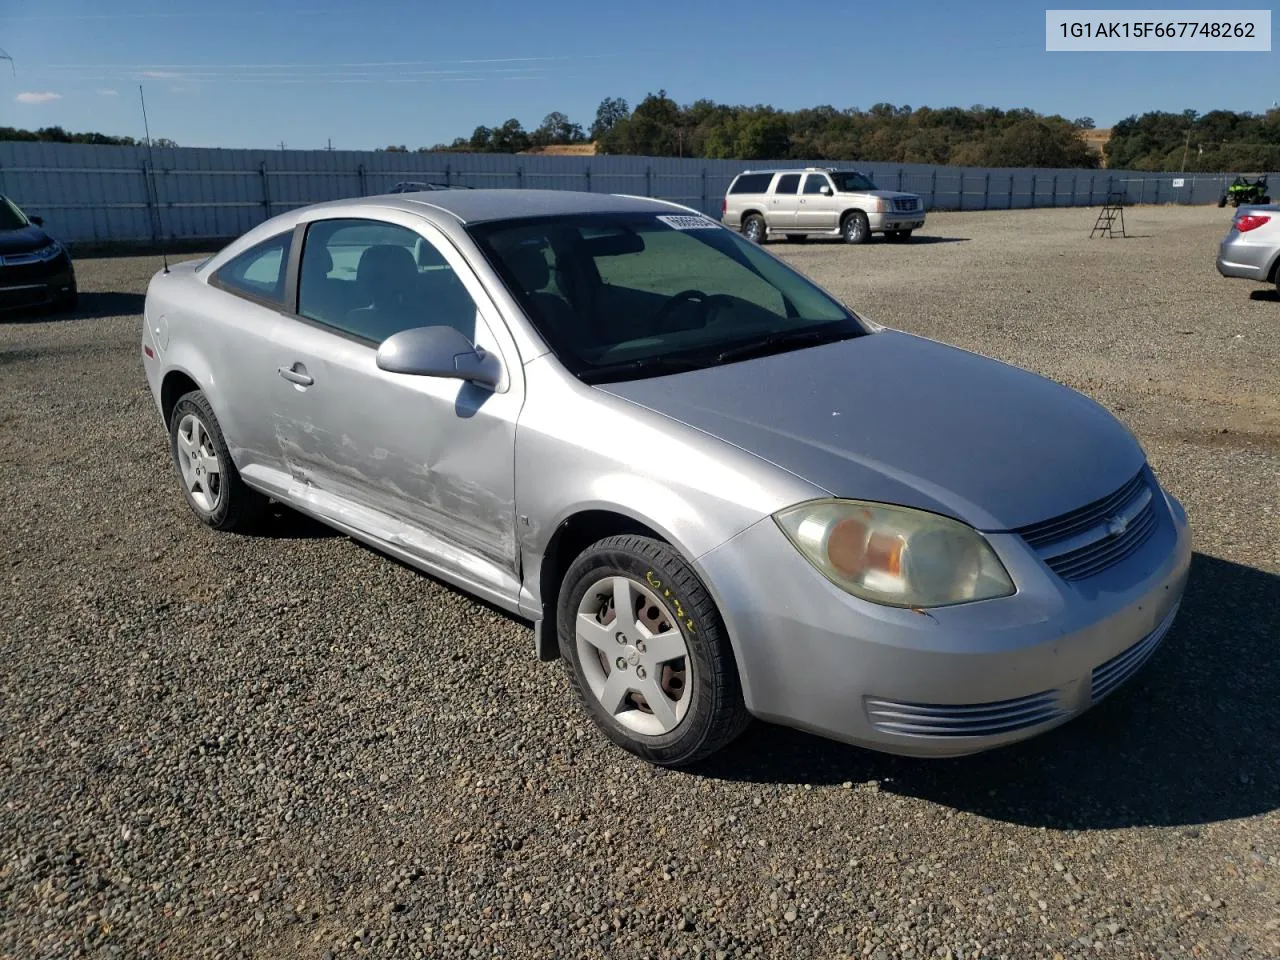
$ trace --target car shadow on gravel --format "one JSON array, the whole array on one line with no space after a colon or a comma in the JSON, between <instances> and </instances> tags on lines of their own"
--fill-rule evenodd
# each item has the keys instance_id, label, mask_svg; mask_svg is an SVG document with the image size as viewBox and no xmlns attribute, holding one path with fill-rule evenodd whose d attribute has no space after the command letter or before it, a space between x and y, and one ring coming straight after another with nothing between
<instances>
[{"instance_id":1,"label":"car shadow on gravel","mask_svg":"<svg viewBox=\"0 0 1280 960\"><path fill-rule=\"evenodd\" d=\"M1274 302L1280 302L1280 289L1275 289L1271 290L1255 290L1250 292L1250 299L1255 301Z\"/></svg>"},{"instance_id":2,"label":"car shadow on gravel","mask_svg":"<svg viewBox=\"0 0 1280 960\"><path fill-rule=\"evenodd\" d=\"M0 323L46 323L136 315L143 313L145 298L143 293L109 291L103 292L90 292L80 291L76 310L32 309L0 313Z\"/></svg>"},{"instance_id":3,"label":"car shadow on gravel","mask_svg":"<svg viewBox=\"0 0 1280 960\"><path fill-rule=\"evenodd\" d=\"M297 511L273 501L270 505L266 515L253 527L244 531L242 535L257 538L288 540L330 539L345 536L341 532Z\"/></svg>"},{"instance_id":4,"label":"car shadow on gravel","mask_svg":"<svg viewBox=\"0 0 1280 960\"><path fill-rule=\"evenodd\" d=\"M1018 745L965 758L925 761L877 754L772 725L756 723L738 741L696 769L698 775L734 781L823 784L878 782L880 788L1002 821L1063 829L1202 824L1271 812L1280 807L1280 576L1197 553L1179 617L1162 647L1133 679L1104 703L1055 730Z\"/></svg>"}]
</instances>

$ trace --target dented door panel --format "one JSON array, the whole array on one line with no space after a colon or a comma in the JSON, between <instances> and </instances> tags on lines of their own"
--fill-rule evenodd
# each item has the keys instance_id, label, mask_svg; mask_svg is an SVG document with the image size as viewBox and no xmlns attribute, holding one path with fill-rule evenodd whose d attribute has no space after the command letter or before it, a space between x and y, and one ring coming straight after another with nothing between
<instances>
[{"instance_id":1,"label":"dented door panel","mask_svg":"<svg viewBox=\"0 0 1280 960\"><path fill-rule=\"evenodd\" d=\"M298 321L283 324L275 345L280 366L304 365L313 383L304 387L278 377L272 427L292 480L359 509L385 518L392 530L397 523L443 539L505 570L515 570L514 519L514 437L520 399L519 392L495 393L462 381L387 373L376 366L374 346ZM403 547L437 561L430 537L414 537L406 530Z\"/></svg>"}]
</instances>

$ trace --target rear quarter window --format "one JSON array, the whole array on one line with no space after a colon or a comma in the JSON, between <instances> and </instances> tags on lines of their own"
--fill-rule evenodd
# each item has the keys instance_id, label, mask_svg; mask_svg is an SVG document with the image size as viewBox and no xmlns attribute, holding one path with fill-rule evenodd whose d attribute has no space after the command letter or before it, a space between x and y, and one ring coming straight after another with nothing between
<instances>
[{"instance_id":1,"label":"rear quarter window","mask_svg":"<svg viewBox=\"0 0 1280 960\"><path fill-rule=\"evenodd\" d=\"M209 282L214 286L233 294L273 306L283 306L286 273L293 233L291 229L258 244L229 261L212 274Z\"/></svg>"},{"instance_id":2,"label":"rear quarter window","mask_svg":"<svg viewBox=\"0 0 1280 960\"><path fill-rule=\"evenodd\" d=\"M773 175L769 173L760 174L744 174L737 177L730 187L729 194L755 193L760 194L767 192Z\"/></svg>"}]
</instances>

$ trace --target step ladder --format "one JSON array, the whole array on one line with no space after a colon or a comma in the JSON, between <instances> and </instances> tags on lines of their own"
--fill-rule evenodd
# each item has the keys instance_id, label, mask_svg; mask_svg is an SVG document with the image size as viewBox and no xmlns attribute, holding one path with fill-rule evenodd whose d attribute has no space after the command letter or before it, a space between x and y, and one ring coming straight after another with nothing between
<instances>
[{"instance_id":1,"label":"step ladder","mask_svg":"<svg viewBox=\"0 0 1280 960\"><path fill-rule=\"evenodd\" d=\"M1123 213L1123 205L1127 195L1122 191L1109 193L1090 234L1090 240L1096 235L1112 238L1118 235L1122 238L1126 238ZM1116 233L1116 223L1120 224L1118 233Z\"/></svg>"}]
</instances>

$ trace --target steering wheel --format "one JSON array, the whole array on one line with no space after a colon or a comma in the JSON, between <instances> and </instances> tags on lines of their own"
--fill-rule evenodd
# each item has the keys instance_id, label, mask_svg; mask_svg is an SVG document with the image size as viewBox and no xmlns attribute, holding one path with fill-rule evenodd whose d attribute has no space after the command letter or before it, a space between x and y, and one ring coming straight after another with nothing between
<instances>
[{"instance_id":1,"label":"steering wheel","mask_svg":"<svg viewBox=\"0 0 1280 960\"><path fill-rule=\"evenodd\" d=\"M700 290L691 288L679 292L670 297L658 310L652 318L660 333L671 332L672 327L671 320L672 315L678 308L686 303L696 303L699 307L700 326L706 326L708 314L716 301L732 301L731 297L725 294L717 294L709 295Z\"/></svg>"}]
</instances>

